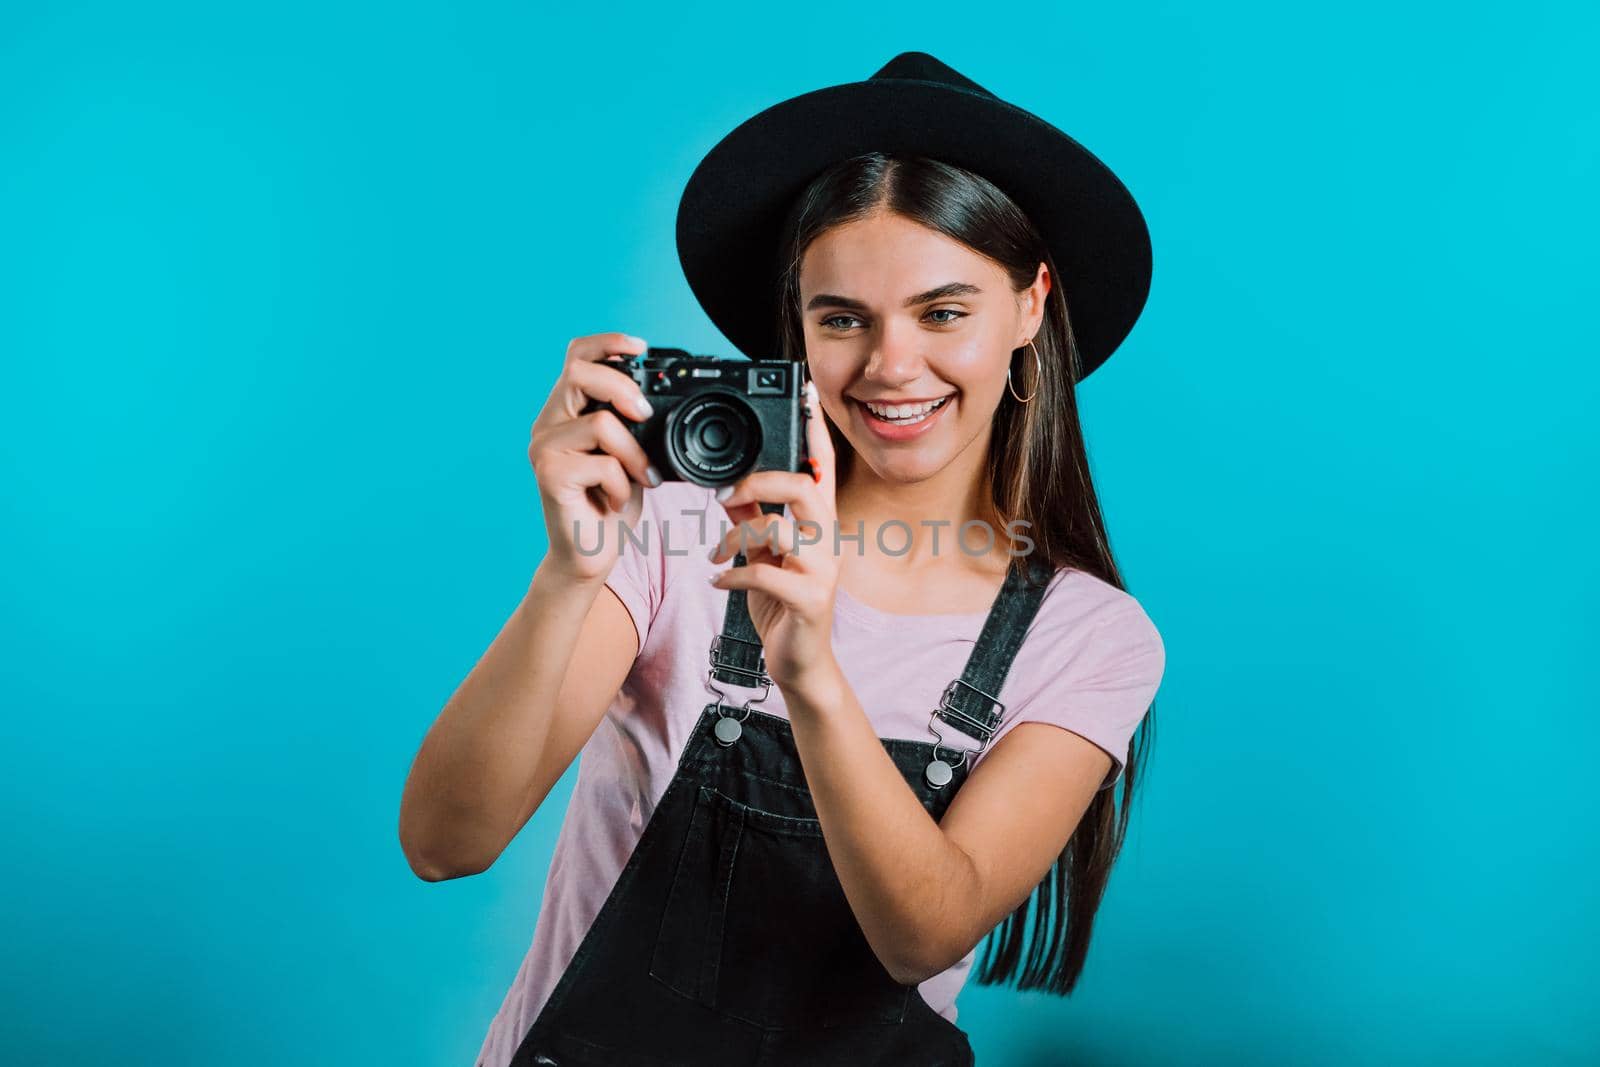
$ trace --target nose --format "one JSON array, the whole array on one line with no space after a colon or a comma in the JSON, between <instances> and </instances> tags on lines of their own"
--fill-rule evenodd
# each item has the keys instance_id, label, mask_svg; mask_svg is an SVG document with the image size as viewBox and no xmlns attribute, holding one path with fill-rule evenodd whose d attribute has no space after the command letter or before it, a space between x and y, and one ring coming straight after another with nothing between
<instances>
[{"instance_id":1,"label":"nose","mask_svg":"<svg viewBox=\"0 0 1600 1067\"><path fill-rule=\"evenodd\" d=\"M891 390L915 381L923 373L924 361L919 347L920 341L914 330L901 329L899 324L890 322L880 330L862 376L875 384Z\"/></svg>"}]
</instances>

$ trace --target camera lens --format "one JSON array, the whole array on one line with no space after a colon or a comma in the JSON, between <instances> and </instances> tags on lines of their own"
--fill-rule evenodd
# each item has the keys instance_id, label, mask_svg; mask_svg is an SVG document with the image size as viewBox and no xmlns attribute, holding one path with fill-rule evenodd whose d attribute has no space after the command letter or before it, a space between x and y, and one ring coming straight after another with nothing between
<instances>
[{"instance_id":1,"label":"camera lens","mask_svg":"<svg viewBox=\"0 0 1600 1067\"><path fill-rule=\"evenodd\" d=\"M689 399L672 411L666 427L665 442L669 457L687 480L704 485L722 485L736 480L753 467L760 454L762 436L759 418L754 410L735 393L706 392Z\"/></svg>"}]
</instances>

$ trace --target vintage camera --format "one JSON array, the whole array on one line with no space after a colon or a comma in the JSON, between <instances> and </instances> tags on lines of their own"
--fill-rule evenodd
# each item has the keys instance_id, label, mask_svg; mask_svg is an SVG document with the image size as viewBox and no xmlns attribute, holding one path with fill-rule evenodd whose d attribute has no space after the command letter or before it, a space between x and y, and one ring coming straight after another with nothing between
<instances>
[{"instance_id":1,"label":"vintage camera","mask_svg":"<svg viewBox=\"0 0 1600 1067\"><path fill-rule=\"evenodd\" d=\"M648 348L643 355L608 359L601 362L633 377L654 409L652 415L642 422L618 413L619 420L628 427L664 480L688 481L704 486L722 486L758 470L808 471L805 429L805 364L784 360L745 360L696 355L674 348ZM614 410L611 404L590 401L583 411Z\"/></svg>"}]
</instances>

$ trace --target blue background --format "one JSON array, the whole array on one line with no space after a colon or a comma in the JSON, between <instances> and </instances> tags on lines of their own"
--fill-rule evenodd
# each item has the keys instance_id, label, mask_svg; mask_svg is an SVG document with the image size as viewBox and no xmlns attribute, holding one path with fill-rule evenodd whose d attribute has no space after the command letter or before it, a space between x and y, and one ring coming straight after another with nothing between
<instances>
[{"instance_id":1,"label":"blue background","mask_svg":"<svg viewBox=\"0 0 1600 1067\"><path fill-rule=\"evenodd\" d=\"M1075 135L1123 176L1146 212L1156 248L1152 300L1126 346L1081 392L1095 469L1119 558L1168 645L1151 769L1078 992L1068 1000L969 984L958 1003L983 1066L1600 1061L1595 746L1597 370L1595 21L1589 5L1118 5L651 10L596 6L66 3L6 6L0 17L0 653L3 1056L14 1063L469 1064L527 946L572 774L489 873L435 885L414 878L397 844L399 791L425 729L521 597L544 544L526 437L571 336L615 328L700 351L732 353L688 293L671 241L676 199L694 163L731 126L780 98L867 75L899 50L924 49Z\"/></svg>"}]
</instances>

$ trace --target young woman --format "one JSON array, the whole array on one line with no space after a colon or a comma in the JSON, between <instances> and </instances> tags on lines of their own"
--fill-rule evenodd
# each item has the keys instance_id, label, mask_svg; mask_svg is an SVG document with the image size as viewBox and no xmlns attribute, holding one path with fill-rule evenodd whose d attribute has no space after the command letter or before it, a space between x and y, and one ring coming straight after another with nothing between
<instances>
[{"instance_id":1,"label":"young woman","mask_svg":"<svg viewBox=\"0 0 1600 1067\"><path fill-rule=\"evenodd\" d=\"M648 417L643 392L599 360L644 351L644 340L617 332L576 338L529 445L551 544L520 606L429 730L402 798L401 841L419 876L438 880L486 870L583 750L531 948L483 1044L478 1065L954 1065L974 1062L953 1004L982 938L1001 925L977 980L1069 993L1083 968L1093 920L1124 833L1164 654L1158 632L1118 577L1088 471L1073 387L1126 337L1149 289L1149 244L1142 220L1122 184L1074 141L922 53L904 53L866 81L805 95L762 113L728 136L695 171L679 212L679 248L696 297L747 355L781 354L809 373L806 431L813 472L757 471L722 489L662 479L614 411L581 412L595 399L636 420Z\"/></svg>"}]
</instances>

